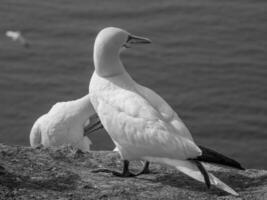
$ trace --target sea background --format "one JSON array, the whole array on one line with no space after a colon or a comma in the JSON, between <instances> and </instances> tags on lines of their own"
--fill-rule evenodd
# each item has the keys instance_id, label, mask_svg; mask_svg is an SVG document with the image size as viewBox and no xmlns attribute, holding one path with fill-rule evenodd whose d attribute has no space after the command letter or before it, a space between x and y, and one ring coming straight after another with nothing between
<instances>
[{"instance_id":1,"label":"sea background","mask_svg":"<svg viewBox=\"0 0 267 200\"><path fill-rule=\"evenodd\" d=\"M84 0L1 0L0 13L0 143L29 146L28 136L32 125L37 118L48 111L55 102L76 99L88 93L88 85L90 77L94 69L92 57L93 44L96 35L103 27L114 26L123 28L134 34L151 38L153 44L130 49L122 55L122 59L128 70L136 81L154 90L162 96L178 113L190 130L197 143L214 149L238 160L246 167L253 168L267 168L267 2L262 0L224 0L178 0L132 1L116 0L112 1ZM104 131L99 131L90 136L93 143L93 149L113 149L113 144ZM13 42L4 35L7 30L20 30L31 43L31 47L27 49L17 43Z\"/></svg>"}]
</instances>

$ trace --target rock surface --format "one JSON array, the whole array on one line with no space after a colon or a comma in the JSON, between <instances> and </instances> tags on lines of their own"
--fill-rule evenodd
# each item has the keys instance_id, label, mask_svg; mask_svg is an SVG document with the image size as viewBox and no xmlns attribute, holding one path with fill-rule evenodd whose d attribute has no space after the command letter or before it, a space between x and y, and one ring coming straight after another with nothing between
<instances>
[{"instance_id":1,"label":"rock surface","mask_svg":"<svg viewBox=\"0 0 267 200\"><path fill-rule=\"evenodd\" d=\"M161 199L208 199L233 200L231 199L263 200L267 199L267 171L250 169L245 171L241 171L207 166L215 175L240 193L240 197L235 197L227 194L213 187L208 190L205 185L194 180L180 173L176 170L166 166L155 164L151 165L151 174L141 175L134 178L123 178L115 177L111 174L102 172L100 173L94 173L90 170L101 168L108 168L120 171L122 166L118 154L114 152L94 151L84 154L78 154L70 147L66 147L47 149L42 148L34 149L28 147L14 146L9 146L0 144L0 199L57 199L61 200L74 199ZM135 162L131 162L131 169L134 173L141 169L141 163Z\"/></svg>"}]
</instances>

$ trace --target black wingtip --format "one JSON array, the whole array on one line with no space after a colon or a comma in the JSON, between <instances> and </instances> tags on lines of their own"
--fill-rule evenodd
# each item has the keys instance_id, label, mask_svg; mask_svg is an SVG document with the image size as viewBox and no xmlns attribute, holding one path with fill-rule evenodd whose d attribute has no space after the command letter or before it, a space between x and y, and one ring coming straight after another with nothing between
<instances>
[{"instance_id":1,"label":"black wingtip","mask_svg":"<svg viewBox=\"0 0 267 200\"><path fill-rule=\"evenodd\" d=\"M218 164L222 165L227 166L241 170L245 170L245 168L241 166L241 164L233 159L232 159L217 152L208 148L201 146L198 147L202 150L202 155L197 157L196 160L204 162Z\"/></svg>"}]
</instances>

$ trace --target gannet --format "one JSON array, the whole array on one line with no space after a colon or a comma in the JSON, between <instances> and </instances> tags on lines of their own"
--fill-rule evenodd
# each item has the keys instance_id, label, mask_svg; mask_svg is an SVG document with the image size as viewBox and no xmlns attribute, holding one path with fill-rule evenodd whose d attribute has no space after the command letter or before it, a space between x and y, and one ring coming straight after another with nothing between
<instances>
[{"instance_id":1,"label":"gannet","mask_svg":"<svg viewBox=\"0 0 267 200\"><path fill-rule=\"evenodd\" d=\"M114 175L125 177L135 176L128 170L130 160L140 160L147 161L143 170L147 170L149 162L157 162L173 166L180 171L197 180L204 183L208 186L213 185L233 195L239 194L217 178L211 173L206 171L201 162L220 164L240 169L243 169L239 163L216 152L204 147L198 146L194 141L190 132L174 110L168 104L165 100L152 90L137 83L132 78L127 72L120 58L120 52L137 44L143 44L150 43L149 39L133 35L124 30L113 27L109 27L100 31L95 40L93 57L95 69L90 81L89 90L91 102L103 125L115 144L124 164L123 172L121 173L112 171Z\"/></svg>"},{"instance_id":2,"label":"gannet","mask_svg":"<svg viewBox=\"0 0 267 200\"><path fill-rule=\"evenodd\" d=\"M65 102L58 102L51 108L49 112L43 115L37 119L32 128L30 134L30 146L35 147L41 145L45 147L57 146L64 145L70 145L77 148L83 152L88 152L92 143L87 136L90 132L94 131L101 127L101 125L98 121L94 124L90 121L90 117L96 114L95 113L94 109L90 102L89 94L76 100Z\"/></svg>"},{"instance_id":3,"label":"gannet","mask_svg":"<svg viewBox=\"0 0 267 200\"><path fill-rule=\"evenodd\" d=\"M22 45L27 48L30 46L29 43L25 38L26 37L23 37L20 31L16 31L8 30L10 31L6 31L6 36L12 39L13 41L18 42Z\"/></svg>"}]
</instances>

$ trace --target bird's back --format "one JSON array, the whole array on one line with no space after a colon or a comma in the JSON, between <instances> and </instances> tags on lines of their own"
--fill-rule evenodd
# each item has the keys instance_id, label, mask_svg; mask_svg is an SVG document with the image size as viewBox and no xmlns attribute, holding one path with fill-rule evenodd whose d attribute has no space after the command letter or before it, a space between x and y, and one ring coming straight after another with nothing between
<instances>
[{"instance_id":1,"label":"bird's back","mask_svg":"<svg viewBox=\"0 0 267 200\"><path fill-rule=\"evenodd\" d=\"M32 131L30 138L34 135L41 134L41 142L45 146L56 146L66 144L74 144L82 142L84 135L84 126L87 122L92 111L90 108L91 104L90 103L89 97L85 97L80 99L72 101L56 103L50 110L48 113L42 116L35 122L33 126ZM35 139L30 139L33 141Z\"/></svg>"},{"instance_id":2,"label":"bird's back","mask_svg":"<svg viewBox=\"0 0 267 200\"><path fill-rule=\"evenodd\" d=\"M90 87L91 100L105 128L112 138L121 153L133 158L137 159L141 157L145 154L147 156L169 156L174 158L178 157L182 159L192 156L200 155L201 152L191 139L191 135L181 121L179 121L179 130L172 125L173 119L177 120L177 116L171 108L162 99L158 99L156 94L151 91L137 84L126 75L109 78L104 78L100 77L96 74L94 74L91 80Z\"/></svg>"}]
</instances>

